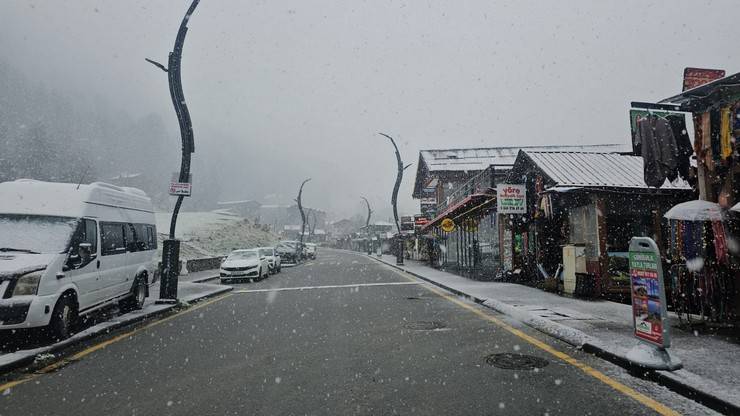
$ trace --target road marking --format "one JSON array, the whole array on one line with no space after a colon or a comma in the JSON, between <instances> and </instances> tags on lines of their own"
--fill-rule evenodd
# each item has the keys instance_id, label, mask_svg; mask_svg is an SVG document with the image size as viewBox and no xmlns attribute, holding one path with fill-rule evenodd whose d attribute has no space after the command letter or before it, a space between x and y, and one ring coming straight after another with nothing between
<instances>
[{"instance_id":1,"label":"road marking","mask_svg":"<svg viewBox=\"0 0 740 416\"><path fill-rule=\"evenodd\" d=\"M482 318L502 328L540 349L577 368L623 394L664 416L680 416L680 413L645 395L627 386L597 370L585 364L565 353L558 350L542 341L519 330L509 325L497 318L482 311L482 310L462 301L453 295L444 292L429 284L421 285L441 297L472 312ZM415 278L411 277L406 273L402 273L396 269L392 269L411 281L419 281Z\"/></svg>"},{"instance_id":2,"label":"road marking","mask_svg":"<svg viewBox=\"0 0 740 416\"><path fill-rule=\"evenodd\" d=\"M366 287L383 286L416 285L421 285L421 282L413 281L406 282L396 282L374 283L351 284L345 285L334 285L314 286L292 287L279 288L261 289L251 289L233 290L232 293L255 293L266 292L289 291L298 291L320 289L343 288L351 288Z\"/></svg>"},{"instance_id":3,"label":"road marking","mask_svg":"<svg viewBox=\"0 0 740 416\"><path fill-rule=\"evenodd\" d=\"M35 379L52 372L72 362L77 361L92 353L124 339L132 336L137 333L169 321L183 315L194 311L224 299L230 297L232 293L228 293L207 301L199 303L192 307L181 311L143 326L94 345L76 353L69 357L60 360L36 371L32 374L26 375L18 379L0 385L0 395L7 390Z\"/></svg>"}]
</instances>

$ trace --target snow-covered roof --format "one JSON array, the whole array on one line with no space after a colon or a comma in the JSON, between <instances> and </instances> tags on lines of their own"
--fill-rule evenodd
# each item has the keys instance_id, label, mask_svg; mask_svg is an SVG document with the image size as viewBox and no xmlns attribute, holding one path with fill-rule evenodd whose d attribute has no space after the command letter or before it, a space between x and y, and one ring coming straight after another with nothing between
<instances>
[{"instance_id":1,"label":"snow-covered roof","mask_svg":"<svg viewBox=\"0 0 740 416\"><path fill-rule=\"evenodd\" d=\"M4 213L38 215L52 215L57 216L80 217L85 215L90 204L102 206L126 208L146 212L153 212L151 201L144 192L136 188L120 187L100 182L95 182L88 185L82 184L45 182L27 179L22 179L11 182L0 183L0 212Z\"/></svg>"},{"instance_id":2,"label":"snow-covered roof","mask_svg":"<svg viewBox=\"0 0 740 416\"><path fill-rule=\"evenodd\" d=\"M376 221L372 223L372 225L381 226L393 226L396 224L390 223L392 222L380 221Z\"/></svg>"},{"instance_id":3,"label":"snow-covered roof","mask_svg":"<svg viewBox=\"0 0 740 416\"><path fill-rule=\"evenodd\" d=\"M286 231L297 231L301 229L301 226L299 225L285 225L283 229Z\"/></svg>"},{"instance_id":4,"label":"snow-covered roof","mask_svg":"<svg viewBox=\"0 0 740 416\"><path fill-rule=\"evenodd\" d=\"M476 171L483 170L490 165L513 166L519 150L536 151L555 151L612 153L632 151L630 144L602 144L600 145L559 145L545 146L511 147L474 148L462 149L443 149L421 150L420 156L430 172L441 171Z\"/></svg>"},{"instance_id":5,"label":"snow-covered roof","mask_svg":"<svg viewBox=\"0 0 740 416\"><path fill-rule=\"evenodd\" d=\"M326 233L326 231L322 229L315 229L314 232L315 235L325 235Z\"/></svg>"},{"instance_id":6,"label":"snow-covered roof","mask_svg":"<svg viewBox=\"0 0 740 416\"><path fill-rule=\"evenodd\" d=\"M644 181L643 157L610 153L542 151L521 150L525 155L541 169L543 173L556 183L556 187L606 187L629 188L649 188ZM672 189L691 190L690 184L678 178L674 183L666 182L660 189Z\"/></svg>"}]
</instances>

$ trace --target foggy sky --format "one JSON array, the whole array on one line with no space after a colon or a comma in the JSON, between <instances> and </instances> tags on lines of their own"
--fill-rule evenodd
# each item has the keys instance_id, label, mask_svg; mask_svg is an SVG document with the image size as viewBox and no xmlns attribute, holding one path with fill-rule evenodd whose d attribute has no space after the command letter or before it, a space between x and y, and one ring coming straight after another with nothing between
<instances>
[{"instance_id":1,"label":"foggy sky","mask_svg":"<svg viewBox=\"0 0 740 416\"><path fill-rule=\"evenodd\" d=\"M680 92L683 67L692 66L726 69L729 75L738 70L735 2L663 1L566 2L440 1L249 1L203 0L190 21L183 59L183 84L195 131L197 160L206 146L220 157L206 162L223 175L221 200L253 198L270 203L290 203L303 177L313 177L305 191L305 203L346 217L363 210L359 195L366 195L377 210L387 210L396 173L392 146L376 132L385 132L397 138L405 163L415 163L406 173L399 201L402 211L413 214L419 206L410 196L419 150L425 148L629 142L628 106L631 100L654 101ZM136 117L156 112L168 123L174 152L179 152L177 120L171 106L165 74L143 61L145 56L165 63L189 0L85 1L5 1L0 2L0 54L12 65L49 88L69 92L82 99L101 97Z\"/></svg>"}]
</instances>

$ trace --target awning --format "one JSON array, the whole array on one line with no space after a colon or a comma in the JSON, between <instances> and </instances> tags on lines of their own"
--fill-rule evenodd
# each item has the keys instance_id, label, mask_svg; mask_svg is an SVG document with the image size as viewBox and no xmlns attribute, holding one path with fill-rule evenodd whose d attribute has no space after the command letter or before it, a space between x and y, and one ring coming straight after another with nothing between
<instances>
[{"instance_id":1,"label":"awning","mask_svg":"<svg viewBox=\"0 0 740 416\"><path fill-rule=\"evenodd\" d=\"M419 230L423 233L440 223L444 218L453 217L466 212L477 206L490 201L495 200L495 196L490 194L473 194L467 196L462 200L453 205L449 206L432 220Z\"/></svg>"},{"instance_id":2,"label":"awning","mask_svg":"<svg viewBox=\"0 0 740 416\"><path fill-rule=\"evenodd\" d=\"M722 210L719 204L713 202L701 200L694 200L674 205L669 211L665 213L664 217L669 219L691 221L718 221L723 219Z\"/></svg>"}]
</instances>

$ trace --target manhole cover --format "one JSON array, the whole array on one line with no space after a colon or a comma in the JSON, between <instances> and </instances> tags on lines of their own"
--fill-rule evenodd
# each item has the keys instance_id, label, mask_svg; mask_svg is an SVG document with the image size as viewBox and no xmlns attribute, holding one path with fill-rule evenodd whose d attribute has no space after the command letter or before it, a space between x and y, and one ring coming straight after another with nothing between
<instances>
[{"instance_id":1,"label":"manhole cover","mask_svg":"<svg viewBox=\"0 0 740 416\"><path fill-rule=\"evenodd\" d=\"M447 326L443 323L438 321L418 321L414 322L410 322L404 325L405 328L413 330L433 330L445 328Z\"/></svg>"},{"instance_id":2,"label":"manhole cover","mask_svg":"<svg viewBox=\"0 0 740 416\"><path fill-rule=\"evenodd\" d=\"M497 354L492 354L486 357L486 363L501 369L526 370L532 370L538 368L542 368L548 365L549 361L538 357L514 353L499 353Z\"/></svg>"}]
</instances>

